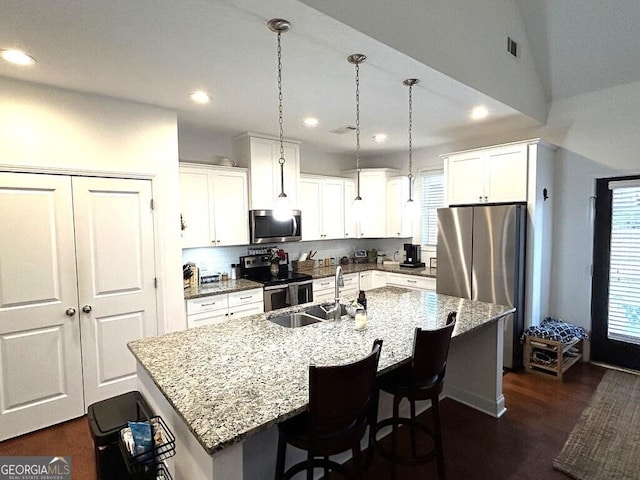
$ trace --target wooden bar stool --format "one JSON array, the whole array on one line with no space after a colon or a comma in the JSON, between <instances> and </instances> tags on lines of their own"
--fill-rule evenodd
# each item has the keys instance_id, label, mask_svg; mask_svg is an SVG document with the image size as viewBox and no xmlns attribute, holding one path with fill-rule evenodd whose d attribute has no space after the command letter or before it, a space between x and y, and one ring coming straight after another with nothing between
<instances>
[{"instance_id":1,"label":"wooden bar stool","mask_svg":"<svg viewBox=\"0 0 640 480\"><path fill-rule=\"evenodd\" d=\"M392 462L392 480L395 476L395 464L420 464L437 459L438 476L441 480L445 480L445 469L440 420L439 395L443 389L446 365L451 337L455 325L457 312L449 312L445 326L436 330L415 329L412 361L380 377L378 383L380 389L393 395L393 416L377 423L375 430L376 434L383 427L392 426L392 450L384 449L374 438L374 443L381 455ZM433 432L415 419L415 401L431 399L431 411L433 422ZM410 428L411 440L411 455L400 455L397 451L397 435L399 425L406 425ZM432 437L435 447L426 454L418 455L416 443L416 430L423 431ZM399 406L402 398L407 398L410 404L410 418L399 417Z\"/></svg>"},{"instance_id":2,"label":"wooden bar stool","mask_svg":"<svg viewBox=\"0 0 640 480\"><path fill-rule=\"evenodd\" d=\"M275 480L289 479L298 473L306 470L308 479L313 479L313 468L323 468L325 477L331 469L347 477L362 479L363 464L360 443L370 422L371 412L377 393L375 382L382 343L382 340L375 340L371 353L363 359L346 365L319 367L309 366L309 410L278 425L279 437ZM294 465L285 472L285 459L287 443L307 451L307 460ZM353 468L351 474L342 464L329 460L329 456L343 452L352 449L353 459Z\"/></svg>"}]
</instances>

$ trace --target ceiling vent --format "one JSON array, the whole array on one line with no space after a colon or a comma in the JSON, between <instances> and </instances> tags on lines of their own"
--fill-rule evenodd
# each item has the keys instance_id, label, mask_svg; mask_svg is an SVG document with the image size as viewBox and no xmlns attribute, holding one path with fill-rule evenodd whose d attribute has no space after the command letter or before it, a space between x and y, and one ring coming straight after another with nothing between
<instances>
[{"instance_id":1,"label":"ceiling vent","mask_svg":"<svg viewBox=\"0 0 640 480\"><path fill-rule=\"evenodd\" d=\"M330 130L330 133L340 134L340 135L348 133L356 130L356 127L351 125L347 125L347 126L342 127L332 130Z\"/></svg>"},{"instance_id":2,"label":"ceiling vent","mask_svg":"<svg viewBox=\"0 0 640 480\"><path fill-rule=\"evenodd\" d=\"M512 56L517 57L517 51L518 47L516 42L510 37L507 37L507 50Z\"/></svg>"}]
</instances>

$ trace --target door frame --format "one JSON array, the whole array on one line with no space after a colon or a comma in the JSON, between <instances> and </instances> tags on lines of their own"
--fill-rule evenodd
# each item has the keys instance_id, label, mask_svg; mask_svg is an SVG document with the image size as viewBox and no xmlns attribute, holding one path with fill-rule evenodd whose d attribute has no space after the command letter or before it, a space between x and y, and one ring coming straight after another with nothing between
<instances>
[{"instance_id":1,"label":"door frame","mask_svg":"<svg viewBox=\"0 0 640 480\"><path fill-rule=\"evenodd\" d=\"M593 267L591 301L591 318L592 328L590 356L592 360L635 370L640 370L640 345L609 339L607 335L608 325L607 326L609 295L610 245L611 225L611 191L608 187L608 183L612 181L636 178L640 178L640 174L597 178L595 184L595 198L593 232Z\"/></svg>"}]
</instances>

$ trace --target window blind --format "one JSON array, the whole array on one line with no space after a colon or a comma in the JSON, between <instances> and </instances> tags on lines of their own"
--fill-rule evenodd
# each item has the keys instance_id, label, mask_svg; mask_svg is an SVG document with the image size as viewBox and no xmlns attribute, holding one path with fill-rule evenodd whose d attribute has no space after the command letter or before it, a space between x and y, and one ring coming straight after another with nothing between
<instances>
[{"instance_id":1,"label":"window blind","mask_svg":"<svg viewBox=\"0 0 640 480\"><path fill-rule=\"evenodd\" d=\"M611 182L609 187L612 191L612 204L609 291L608 335L609 339L624 341L630 343L640 344L640 184L636 182Z\"/></svg>"},{"instance_id":2,"label":"window blind","mask_svg":"<svg viewBox=\"0 0 640 480\"><path fill-rule=\"evenodd\" d=\"M444 176L442 171L429 171L421 174L421 202L420 206L421 220L421 244L424 246L435 246L437 242L437 209L444 206Z\"/></svg>"}]
</instances>

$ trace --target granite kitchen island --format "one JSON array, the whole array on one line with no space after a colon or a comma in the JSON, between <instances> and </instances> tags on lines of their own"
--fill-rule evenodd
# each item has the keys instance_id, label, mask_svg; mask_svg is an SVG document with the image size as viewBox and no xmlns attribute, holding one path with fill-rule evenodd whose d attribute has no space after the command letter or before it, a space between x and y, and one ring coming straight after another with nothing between
<instances>
[{"instance_id":1,"label":"granite kitchen island","mask_svg":"<svg viewBox=\"0 0 640 480\"><path fill-rule=\"evenodd\" d=\"M368 329L355 331L353 319L325 321L298 328L285 328L266 319L277 311L132 342L128 345L138 363L139 389L176 435L176 456L168 461L175 480L274 478L277 431L276 424L304 410L308 400L308 364L325 365L351 362L369 353L375 338L384 340L379 366L380 374L391 369L411 358L414 327L437 328L443 325L448 311L458 311L458 318L451 345L444 394L496 417L505 411L502 390L502 349L504 318L515 310L510 307L479 302L422 291L413 291L392 287L368 291ZM387 402L381 399L381 409L387 408Z\"/></svg>"}]
</instances>

